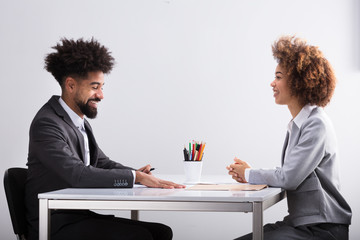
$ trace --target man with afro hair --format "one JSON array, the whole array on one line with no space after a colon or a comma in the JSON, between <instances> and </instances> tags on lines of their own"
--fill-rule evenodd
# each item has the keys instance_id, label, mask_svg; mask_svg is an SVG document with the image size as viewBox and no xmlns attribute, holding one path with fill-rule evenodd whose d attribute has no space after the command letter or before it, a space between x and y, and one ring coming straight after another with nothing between
<instances>
[{"instance_id":1,"label":"man with afro hair","mask_svg":"<svg viewBox=\"0 0 360 240\"><path fill-rule=\"evenodd\" d=\"M60 43L53 47L55 52L48 54L45 59L45 69L51 73L58 82L62 91L61 96L52 96L48 102L38 111L31 124L30 128L28 162L28 174L25 197L28 228L27 239L32 240L38 239L39 211L37 194L65 188L132 188L135 182L149 187L164 188L181 188L185 186L153 177L150 171L151 166L147 165L137 170L109 159L98 146L89 123L85 118L95 118L97 114L98 103L103 99L104 74L110 73L114 64L114 60L107 48L94 39L87 41L81 39L75 40L62 38ZM160 239L167 240L172 239L172 229L164 224L137 221L109 216L102 215L89 211L56 210L51 212L51 239L56 240L85 240L146 239Z\"/></svg>"}]
</instances>

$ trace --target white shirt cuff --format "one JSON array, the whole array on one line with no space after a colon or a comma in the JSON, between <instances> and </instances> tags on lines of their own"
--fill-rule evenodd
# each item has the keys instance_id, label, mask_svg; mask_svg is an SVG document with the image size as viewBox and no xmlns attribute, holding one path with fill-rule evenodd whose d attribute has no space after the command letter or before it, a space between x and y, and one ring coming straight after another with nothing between
<instances>
[{"instance_id":1,"label":"white shirt cuff","mask_svg":"<svg viewBox=\"0 0 360 240\"><path fill-rule=\"evenodd\" d=\"M135 184L135 180L136 176L135 170L131 170L131 171L133 175L133 186Z\"/></svg>"},{"instance_id":2,"label":"white shirt cuff","mask_svg":"<svg viewBox=\"0 0 360 240\"><path fill-rule=\"evenodd\" d=\"M249 182L249 178L251 169L250 168L246 168L245 170L245 174L244 172L246 182Z\"/></svg>"}]
</instances>

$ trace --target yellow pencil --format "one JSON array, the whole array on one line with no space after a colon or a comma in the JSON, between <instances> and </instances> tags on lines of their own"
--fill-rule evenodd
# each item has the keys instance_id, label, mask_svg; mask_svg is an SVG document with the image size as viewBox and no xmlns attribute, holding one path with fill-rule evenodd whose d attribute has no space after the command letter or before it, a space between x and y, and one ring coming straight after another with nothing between
<instances>
[{"instance_id":1,"label":"yellow pencil","mask_svg":"<svg viewBox=\"0 0 360 240\"><path fill-rule=\"evenodd\" d=\"M202 159L204 150L206 143L202 143L202 146L201 151L199 157L200 162Z\"/></svg>"}]
</instances>

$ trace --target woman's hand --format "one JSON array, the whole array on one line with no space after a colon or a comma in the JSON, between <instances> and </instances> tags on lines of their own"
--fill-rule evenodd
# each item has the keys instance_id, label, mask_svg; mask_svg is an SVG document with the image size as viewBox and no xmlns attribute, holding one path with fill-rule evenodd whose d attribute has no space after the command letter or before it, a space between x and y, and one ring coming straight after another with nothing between
<instances>
[{"instance_id":1,"label":"woman's hand","mask_svg":"<svg viewBox=\"0 0 360 240\"><path fill-rule=\"evenodd\" d=\"M251 167L247 162L243 161L238 158L235 157L234 159L234 163L226 167L226 168L229 172L227 173L232 176L233 179L241 183L247 183L246 179L245 178L245 169L247 168L251 168Z\"/></svg>"}]
</instances>

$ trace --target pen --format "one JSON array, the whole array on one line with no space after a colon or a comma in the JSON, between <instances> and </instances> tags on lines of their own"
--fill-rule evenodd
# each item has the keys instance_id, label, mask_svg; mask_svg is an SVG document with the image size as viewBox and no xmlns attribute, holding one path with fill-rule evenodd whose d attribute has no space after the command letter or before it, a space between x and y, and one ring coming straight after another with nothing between
<instances>
[{"instance_id":1,"label":"pen","mask_svg":"<svg viewBox=\"0 0 360 240\"><path fill-rule=\"evenodd\" d=\"M191 140L189 143L189 161L191 161L192 160L191 155L192 155L191 152Z\"/></svg>"},{"instance_id":2,"label":"pen","mask_svg":"<svg viewBox=\"0 0 360 240\"><path fill-rule=\"evenodd\" d=\"M184 145L184 150L183 151L184 155L184 159L185 161L189 161L189 157L188 152L185 146Z\"/></svg>"},{"instance_id":3,"label":"pen","mask_svg":"<svg viewBox=\"0 0 360 240\"><path fill-rule=\"evenodd\" d=\"M150 172L156 169L154 168L152 168L148 171ZM144 172L144 170L141 170L141 172Z\"/></svg>"},{"instance_id":4,"label":"pen","mask_svg":"<svg viewBox=\"0 0 360 240\"><path fill-rule=\"evenodd\" d=\"M196 144L196 148L195 152L194 161L198 161L199 159L198 158L199 156L200 144Z\"/></svg>"}]
</instances>

